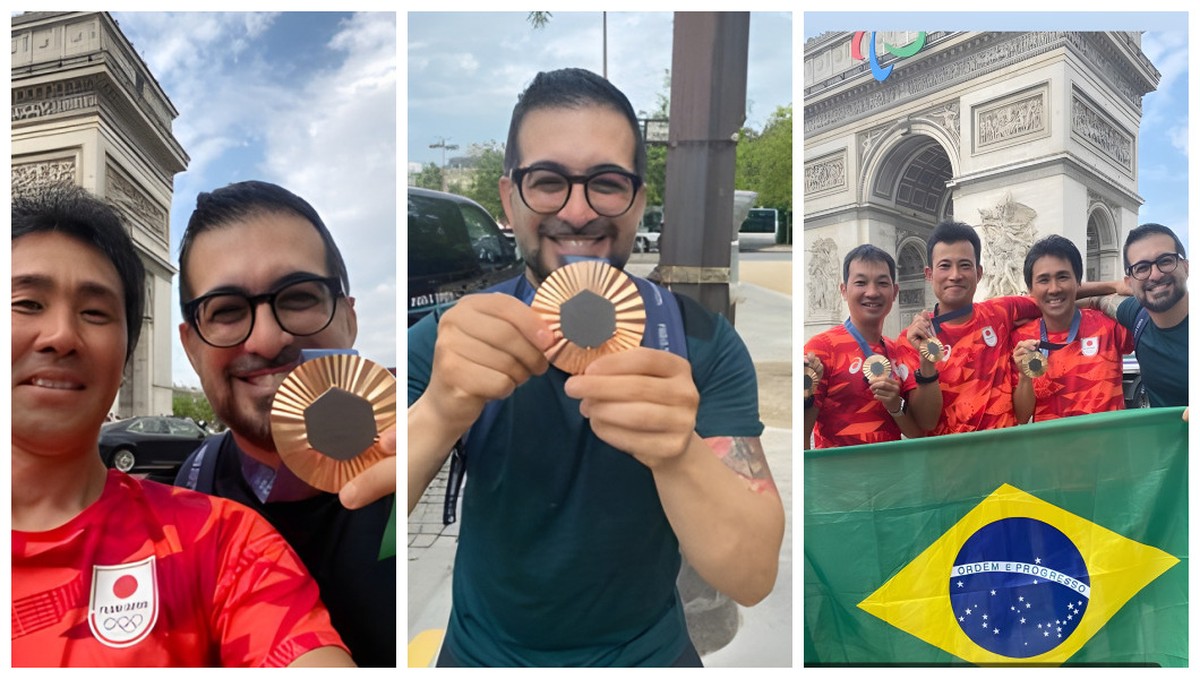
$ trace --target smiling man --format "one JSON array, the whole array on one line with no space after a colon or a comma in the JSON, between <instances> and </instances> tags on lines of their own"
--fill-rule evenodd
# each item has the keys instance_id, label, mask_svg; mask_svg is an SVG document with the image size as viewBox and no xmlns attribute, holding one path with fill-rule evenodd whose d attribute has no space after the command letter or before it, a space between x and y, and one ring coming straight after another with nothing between
<instances>
[{"instance_id":1,"label":"smiling man","mask_svg":"<svg viewBox=\"0 0 1200 679\"><path fill-rule=\"evenodd\" d=\"M12 661L14 666L156 667L352 665L318 598L317 587L292 550L264 520L237 503L134 478L103 466L98 449L99 430L118 392L124 367L138 342L144 305L144 268L116 211L76 186L61 185L14 197L12 208Z\"/></svg>"},{"instance_id":2,"label":"smiling man","mask_svg":"<svg viewBox=\"0 0 1200 679\"><path fill-rule=\"evenodd\" d=\"M940 384L942 403L938 420L930 435L970 432L1016 425L1012 397L1013 386L1010 336L1018 320L1036 318L1040 312L1031 298L1019 296L998 297L976 303L973 298L984 271L979 263L981 244L975 229L961 222L944 221L936 226L927 243L928 265L924 273L938 301L932 314L925 312L915 314L912 323L901 334L899 341L902 351L913 351L908 338L920 341L936 336L944 348L936 374ZM917 417L923 418L929 415L920 411L922 404L914 403Z\"/></svg>"},{"instance_id":3,"label":"smiling man","mask_svg":"<svg viewBox=\"0 0 1200 679\"><path fill-rule=\"evenodd\" d=\"M351 510L337 494L323 492L301 481L282 464L271 433L270 408L279 385L300 362L302 349L349 349L357 336L357 322L345 264L328 228L310 204L277 184L247 180L199 195L182 240L180 252L180 293L184 320L179 327L181 341L216 416L230 428L223 436L209 438L182 466L175 483L237 501L264 515L294 547L319 584L334 623L359 666L396 666L395 556L378 560L380 545L393 508L395 480L394 465L385 469L391 492ZM394 429L380 438L394 456Z\"/></svg>"},{"instance_id":4,"label":"smiling man","mask_svg":"<svg viewBox=\"0 0 1200 679\"><path fill-rule=\"evenodd\" d=\"M1124 409L1122 356L1133 350L1131 332L1098 310L1078 308L1075 301L1083 270L1081 252L1068 238L1052 234L1034 243L1024 261L1024 277L1031 295L1042 312L1040 321L1026 324L1014 332L1013 359L1015 363L1014 410L1017 422L1042 421L1070 416ZM1035 352L1041 352L1046 365L1046 373L1032 379L1020 366Z\"/></svg>"},{"instance_id":5,"label":"smiling man","mask_svg":"<svg viewBox=\"0 0 1200 679\"><path fill-rule=\"evenodd\" d=\"M827 448L897 440L923 436L935 423L941 400L934 363L922 355L916 372L895 342L882 336L882 328L900 290L895 282L895 262L891 255L873 245L865 244L852 249L845 257L840 292L849 309L849 317L844 324L814 336L805 345L806 367L819 376L805 402L805 447ZM873 356L883 356L891 367L877 378L869 378L866 363ZM926 420L916 421L909 400L922 405L915 410L926 414Z\"/></svg>"},{"instance_id":6,"label":"smiling man","mask_svg":"<svg viewBox=\"0 0 1200 679\"><path fill-rule=\"evenodd\" d=\"M708 583L746 606L761 600L775 585L784 514L761 445L754 368L744 345L725 319L663 289L645 288L646 305L663 299L683 322L669 352L645 345L602 357L574 377L549 365L543 353L553 341L549 328L529 306L535 289L552 272L575 258L600 259L620 268L628 259L644 204L645 152L635 115L626 97L605 79L577 68L538 74L514 107L499 195L528 269L500 292L466 296L445 314L428 316L409 330L408 484L410 513L461 437L466 436L466 486L454 574L452 611L438 665L699 665L675 585L682 553Z\"/></svg>"},{"instance_id":7,"label":"smiling man","mask_svg":"<svg viewBox=\"0 0 1200 679\"><path fill-rule=\"evenodd\" d=\"M1186 406L1188 402L1188 262L1183 244L1171 229L1160 224L1146 223L1132 230L1126 238L1123 253L1126 274L1122 285L1114 282L1087 283L1082 286L1080 296L1105 295L1096 305L1131 331L1142 378L1152 407Z\"/></svg>"}]
</instances>

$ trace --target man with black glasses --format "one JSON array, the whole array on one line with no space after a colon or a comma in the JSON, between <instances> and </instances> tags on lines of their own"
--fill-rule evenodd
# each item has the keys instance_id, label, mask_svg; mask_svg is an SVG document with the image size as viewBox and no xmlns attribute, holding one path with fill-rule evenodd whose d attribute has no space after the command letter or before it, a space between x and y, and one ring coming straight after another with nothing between
<instances>
[{"instance_id":1,"label":"man with black glasses","mask_svg":"<svg viewBox=\"0 0 1200 679\"><path fill-rule=\"evenodd\" d=\"M316 579L333 622L359 666L396 666L395 556L379 560L380 545L394 505L394 429L381 435L380 444L392 457L366 473L383 473L382 488L364 493L361 484L343 489L340 495L323 492L298 479L281 461L271 434L270 408L282 380L301 362L301 349L349 349L356 339L357 323L345 263L328 229L310 204L278 185L247 180L199 195L182 240L180 252L181 341L217 417L229 427L228 433L207 440L181 468L175 484L239 501L265 516L291 544Z\"/></svg>"},{"instance_id":2,"label":"man with black glasses","mask_svg":"<svg viewBox=\"0 0 1200 679\"><path fill-rule=\"evenodd\" d=\"M620 270L629 258L644 203L645 150L630 101L607 80L577 68L537 74L513 110L499 195L528 269L494 294L469 295L443 314L428 316L409 330L408 484L410 513L461 437L465 439L467 477L454 574L452 611L438 665L698 665L675 584L681 549L697 572L716 588L746 606L761 600L774 586L783 527L783 510L762 450L753 364L744 345L725 320L679 295L632 278L648 311L643 345L599 357L572 375L549 363L545 353L557 338L530 304L544 282L571 262L604 262Z\"/></svg>"},{"instance_id":3,"label":"man with black glasses","mask_svg":"<svg viewBox=\"0 0 1200 679\"><path fill-rule=\"evenodd\" d=\"M1172 230L1160 224L1146 223L1132 230L1127 236L1123 251L1125 270L1124 285L1114 282L1087 283L1081 286L1079 297L1106 295L1095 304L1132 332L1138 361L1151 407L1186 406L1188 402L1188 299L1187 287L1188 265L1184 246Z\"/></svg>"}]
</instances>

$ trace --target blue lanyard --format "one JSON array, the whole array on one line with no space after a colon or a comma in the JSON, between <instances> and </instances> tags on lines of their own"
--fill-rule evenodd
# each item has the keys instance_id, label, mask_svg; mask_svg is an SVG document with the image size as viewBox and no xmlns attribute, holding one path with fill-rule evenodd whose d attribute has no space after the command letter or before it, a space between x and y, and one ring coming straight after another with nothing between
<instances>
[{"instance_id":1,"label":"blue lanyard","mask_svg":"<svg viewBox=\"0 0 1200 679\"><path fill-rule=\"evenodd\" d=\"M1081 311L1076 307L1068 332L1068 336L1065 343L1052 343L1048 341L1048 333L1044 318L1039 320L1041 340L1038 346L1039 350L1043 355L1048 357L1050 351L1063 348L1070 344L1076 339L1079 329L1081 321Z\"/></svg>"},{"instance_id":2,"label":"blue lanyard","mask_svg":"<svg viewBox=\"0 0 1200 679\"><path fill-rule=\"evenodd\" d=\"M938 315L939 304L935 304L934 315L931 320L935 336L941 332L940 325L945 322L951 321L971 313L973 309L973 302L966 306L957 310L942 315Z\"/></svg>"}]
</instances>

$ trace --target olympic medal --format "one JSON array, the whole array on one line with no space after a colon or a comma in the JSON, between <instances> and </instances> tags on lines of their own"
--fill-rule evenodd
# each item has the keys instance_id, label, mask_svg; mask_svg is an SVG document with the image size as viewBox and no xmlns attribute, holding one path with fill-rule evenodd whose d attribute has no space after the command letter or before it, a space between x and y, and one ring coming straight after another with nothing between
<instances>
[{"instance_id":1,"label":"olympic medal","mask_svg":"<svg viewBox=\"0 0 1200 679\"><path fill-rule=\"evenodd\" d=\"M1023 356L1018 362L1021 371L1030 378L1036 378L1045 374L1048 366L1048 359L1041 352L1033 351Z\"/></svg>"},{"instance_id":2,"label":"olympic medal","mask_svg":"<svg viewBox=\"0 0 1200 679\"><path fill-rule=\"evenodd\" d=\"M943 344L937 338L927 338L919 343L919 352L922 357L928 361L936 363L942 359L944 350Z\"/></svg>"},{"instance_id":3,"label":"olympic medal","mask_svg":"<svg viewBox=\"0 0 1200 679\"><path fill-rule=\"evenodd\" d=\"M645 329L646 314L643 301L635 283L624 272L601 260L588 260L566 265L552 272L537 290L531 306L546 322L555 336L555 342L546 352L547 359L556 367L570 374L581 374L591 362L602 356L640 346Z\"/></svg>"},{"instance_id":4,"label":"olympic medal","mask_svg":"<svg viewBox=\"0 0 1200 679\"><path fill-rule=\"evenodd\" d=\"M812 397L818 378L816 371L812 368L806 365L804 370L803 387L803 398L807 399Z\"/></svg>"},{"instance_id":5,"label":"olympic medal","mask_svg":"<svg viewBox=\"0 0 1200 679\"><path fill-rule=\"evenodd\" d=\"M299 478L314 487L335 494L350 480L385 456L376 446L380 433L396 425L396 379L386 368L356 355L339 354L319 357L302 363L285 378L273 400L270 417L272 435L282 461Z\"/></svg>"},{"instance_id":6,"label":"olympic medal","mask_svg":"<svg viewBox=\"0 0 1200 679\"><path fill-rule=\"evenodd\" d=\"M863 374L870 382L888 377L891 372L891 365L887 358L878 354L873 354L864 361L862 365Z\"/></svg>"}]
</instances>

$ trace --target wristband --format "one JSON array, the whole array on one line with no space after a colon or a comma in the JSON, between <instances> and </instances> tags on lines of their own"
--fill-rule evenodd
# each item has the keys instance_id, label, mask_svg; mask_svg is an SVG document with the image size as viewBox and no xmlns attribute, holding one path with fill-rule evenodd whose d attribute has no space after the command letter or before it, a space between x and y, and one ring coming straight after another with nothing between
<instances>
[{"instance_id":1,"label":"wristband","mask_svg":"<svg viewBox=\"0 0 1200 679\"><path fill-rule=\"evenodd\" d=\"M936 372L932 375L927 377L923 375L918 369L913 376L917 384L927 384L935 382L939 379L940 372Z\"/></svg>"}]
</instances>

